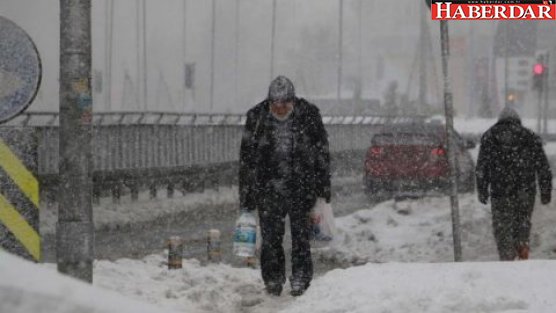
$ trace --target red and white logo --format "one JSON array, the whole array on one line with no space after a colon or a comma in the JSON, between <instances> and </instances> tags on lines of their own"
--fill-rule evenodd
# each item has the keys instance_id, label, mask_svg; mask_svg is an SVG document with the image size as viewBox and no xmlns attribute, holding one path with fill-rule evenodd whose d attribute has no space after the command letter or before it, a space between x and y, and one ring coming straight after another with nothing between
<instances>
[{"instance_id":1,"label":"red and white logo","mask_svg":"<svg viewBox=\"0 0 556 313\"><path fill-rule=\"evenodd\" d=\"M465 1L457 0L449 1L431 0L431 16L433 20L556 20L556 0L529 0L525 1L515 0L469 0Z\"/></svg>"}]
</instances>

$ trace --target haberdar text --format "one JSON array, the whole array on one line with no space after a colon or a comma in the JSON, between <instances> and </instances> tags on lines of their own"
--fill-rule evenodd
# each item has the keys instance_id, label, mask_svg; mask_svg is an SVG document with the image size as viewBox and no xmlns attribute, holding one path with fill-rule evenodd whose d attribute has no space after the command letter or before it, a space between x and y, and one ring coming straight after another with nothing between
<instances>
[{"instance_id":1,"label":"haberdar text","mask_svg":"<svg viewBox=\"0 0 556 313\"><path fill-rule=\"evenodd\" d=\"M435 20L556 20L556 4L515 4L495 3L491 3L487 2L474 4L445 2L433 2L431 8L432 19Z\"/></svg>"}]
</instances>

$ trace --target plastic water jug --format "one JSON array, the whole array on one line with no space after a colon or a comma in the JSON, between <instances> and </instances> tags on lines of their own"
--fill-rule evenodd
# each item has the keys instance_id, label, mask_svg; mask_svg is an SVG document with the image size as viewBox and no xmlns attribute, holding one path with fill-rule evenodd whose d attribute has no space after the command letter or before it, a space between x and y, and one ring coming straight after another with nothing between
<instances>
[{"instance_id":1,"label":"plastic water jug","mask_svg":"<svg viewBox=\"0 0 556 313\"><path fill-rule=\"evenodd\" d=\"M256 228L257 228L255 215L250 212L243 212L240 216L236 223L236 225L233 242L233 252L236 256L245 257L251 257L255 255L256 245Z\"/></svg>"}]
</instances>

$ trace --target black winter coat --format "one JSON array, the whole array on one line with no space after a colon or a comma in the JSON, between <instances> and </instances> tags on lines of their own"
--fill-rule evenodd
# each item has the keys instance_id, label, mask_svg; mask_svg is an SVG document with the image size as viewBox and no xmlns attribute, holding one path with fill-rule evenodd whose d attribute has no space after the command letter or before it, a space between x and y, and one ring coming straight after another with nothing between
<instances>
[{"instance_id":1,"label":"black winter coat","mask_svg":"<svg viewBox=\"0 0 556 313\"><path fill-rule=\"evenodd\" d=\"M295 192L294 196L302 203L305 208L311 208L314 204L317 197L325 198L328 203L330 199L330 160L328 136L323 124L319 109L314 105L301 98L297 98L295 102L292 126L293 137L292 164L294 171L293 184L290 189ZM240 194L240 208L250 210L254 210L261 205L265 194L265 189L270 179L276 175L268 165L269 155L273 149L271 137L272 125L269 121L269 101L265 100L248 111L240 148L239 190Z\"/></svg>"},{"instance_id":2,"label":"black winter coat","mask_svg":"<svg viewBox=\"0 0 556 313\"><path fill-rule=\"evenodd\" d=\"M517 195L521 192L534 196L536 192L536 181L537 177L543 203L550 201L552 185L552 174L540 137L521 125L520 119L506 118L500 120L482 135L480 149L476 169L476 179L479 199L487 200L490 192L491 198L499 198Z\"/></svg>"}]
</instances>

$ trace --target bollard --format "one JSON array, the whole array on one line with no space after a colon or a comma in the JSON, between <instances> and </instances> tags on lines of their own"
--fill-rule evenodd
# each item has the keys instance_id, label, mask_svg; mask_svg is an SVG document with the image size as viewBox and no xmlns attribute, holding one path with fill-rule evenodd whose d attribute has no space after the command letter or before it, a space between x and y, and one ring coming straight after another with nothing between
<instances>
[{"instance_id":1,"label":"bollard","mask_svg":"<svg viewBox=\"0 0 556 313\"><path fill-rule=\"evenodd\" d=\"M117 182L112 186L111 190L112 194L112 202L115 204L120 204L121 195L122 191L122 187L121 183Z\"/></svg>"},{"instance_id":2,"label":"bollard","mask_svg":"<svg viewBox=\"0 0 556 313\"><path fill-rule=\"evenodd\" d=\"M172 199L174 195L174 191L175 187L173 183L172 182L168 182L167 187L167 198Z\"/></svg>"},{"instance_id":3,"label":"bollard","mask_svg":"<svg viewBox=\"0 0 556 313\"><path fill-rule=\"evenodd\" d=\"M157 197L157 187L155 183L151 183L151 186L150 184L149 189L150 199L156 199Z\"/></svg>"},{"instance_id":4,"label":"bollard","mask_svg":"<svg viewBox=\"0 0 556 313\"><path fill-rule=\"evenodd\" d=\"M131 184L130 185L130 193L131 201L133 202L137 202L139 198L139 188L137 183L133 183Z\"/></svg>"},{"instance_id":5,"label":"bollard","mask_svg":"<svg viewBox=\"0 0 556 313\"><path fill-rule=\"evenodd\" d=\"M183 243L182 239L178 236L171 236L169 239L167 244L168 248L168 269L178 269L182 268L183 247Z\"/></svg>"},{"instance_id":6,"label":"bollard","mask_svg":"<svg viewBox=\"0 0 556 313\"><path fill-rule=\"evenodd\" d=\"M245 265L250 268L254 268L253 269L257 268L257 257L255 256L245 257Z\"/></svg>"},{"instance_id":7,"label":"bollard","mask_svg":"<svg viewBox=\"0 0 556 313\"><path fill-rule=\"evenodd\" d=\"M221 252L220 231L217 229L211 229L208 231L207 238L207 247L208 261L216 263L221 262Z\"/></svg>"}]
</instances>

